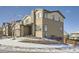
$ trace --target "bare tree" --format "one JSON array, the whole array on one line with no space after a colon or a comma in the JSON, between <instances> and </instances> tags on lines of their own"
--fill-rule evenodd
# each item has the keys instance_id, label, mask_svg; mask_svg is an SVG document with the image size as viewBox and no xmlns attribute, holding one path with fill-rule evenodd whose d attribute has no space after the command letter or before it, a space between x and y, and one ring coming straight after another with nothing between
<instances>
[{"instance_id":1,"label":"bare tree","mask_svg":"<svg viewBox=\"0 0 79 59\"><path fill-rule=\"evenodd\" d=\"M11 29L12 27L12 32L13 40L17 39L16 38L15 31L15 27L16 21L14 19L12 22L12 25Z\"/></svg>"}]
</instances>

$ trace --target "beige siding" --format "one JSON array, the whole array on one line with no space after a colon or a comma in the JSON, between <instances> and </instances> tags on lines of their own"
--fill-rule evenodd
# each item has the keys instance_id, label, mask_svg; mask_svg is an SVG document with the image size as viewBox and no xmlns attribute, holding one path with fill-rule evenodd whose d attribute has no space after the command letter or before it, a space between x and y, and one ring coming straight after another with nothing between
<instances>
[{"instance_id":1,"label":"beige siding","mask_svg":"<svg viewBox=\"0 0 79 59\"><path fill-rule=\"evenodd\" d=\"M2 29L3 33L3 35L7 36L11 36L12 32L11 34L12 30L11 32L11 26L10 25L6 25L8 26L4 26Z\"/></svg>"},{"instance_id":2,"label":"beige siding","mask_svg":"<svg viewBox=\"0 0 79 59\"><path fill-rule=\"evenodd\" d=\"M13 34L12 32L12 36L20 36L20 23L18 22L13 26L12 30Z\"/></svg>"},{"instance_id":3,"label":"beige siding","mask_svg":"<svg viewBox=\"0 0 79 59\"><path fill-rule=\"evenodd\" d=\"M19 30L15 30L15 36L19 37L20 35L20 30L18 29Z\"/></svg>"},{"instance_id":4,"label":"beige siding","mask_svg":"<svg viewBox=\"0 0 79 59\"><path fill-rule=\"evenodd\" d=\"M29 35L29 30L30 30L28 26L21 26L21 36L25 36Z\"/></svg>"},{"instance_id":5,"label":"beige siding","mask_svg":"<svg viewBox=\"0 0 79 59\"><path fill-rule=\"evenodd\" d=\"M48 27L48 28L47 32L43 31L45 30L42 31L44 32L43 35L44 37L46 33L47 33L48 38L49 37L53 35L54 35L58 37L63 37L63 27L64 23L59 21L59 16L61 20L65 20L62 18L63 17L58 14L60 13L53 13L54 17L55 17L53 21L53 19L44 19L43 21L43 25L47 25ZM62 31L61 29L62 27ZM56 19L56 20L55 21L55 19Z\"/></svg>"},{"instance_id":6,"label":"beige siding","mask_svg":"<svg viewBox=\"0 0 79 59\"><path fill-rule=\"evenodd\" d=\"M36 35L34 36L38 37L42 37L43 35L43 30L42 32L43 26L43 20L42 19L44 18L40 17L41 18L36 18L36 23L34 23L38 26L41 26L41 30L39 31L35 31ZM36 17L37 17L37 13L39 13L43 14L44 13L40 10L36 12Z\"/></svg>"},{"instance_id":7,"label":"beige siding","mask_svg":"<svg viewBox=\"0 0 79 59\"><path fill-rule=\"evenodd\" d=\"M2 33L2 28L0 28L0 38L3 34Z\"/></svg>"},{"instance_id":8,"label":"beige siding","mask_svg":"<svg viewBox=\"0 0 79 59\"><path fill-rule=\"evenodd\" d=\"M4 26L3 29L3 35L6 35L6 30Z\"/></svg>"},{"instance_id":9,"label":"beige siding","mask_svg":"<svg viewBox=\"0 0 79 59\"><path fill-rule=\"evenodd\" d=\"M36 16L36 17L35 21L36 19L35 23L36 27L38 25L39 27L40 25L42 30L38 31L35 31L36 37L45 37L43 36L47 35L47 37L49 37L53 35L59 37L63 37L63 33L64 29L63 30L64 22L64 18L57 12L52 12L54 13L50 12L52 13L42 10L37 10L35 14ZM44 13L45 11L47 13L49 17L47 18L48 17L44 18L44 15L45 17ZM47 31L44 30L44 26L47 25L48 29L47 27ZM38 13L41 13L42 17L39 17L38 19ZM54 21L53 18L53 14L54 16Z\"/></svg>"}]
</instances>

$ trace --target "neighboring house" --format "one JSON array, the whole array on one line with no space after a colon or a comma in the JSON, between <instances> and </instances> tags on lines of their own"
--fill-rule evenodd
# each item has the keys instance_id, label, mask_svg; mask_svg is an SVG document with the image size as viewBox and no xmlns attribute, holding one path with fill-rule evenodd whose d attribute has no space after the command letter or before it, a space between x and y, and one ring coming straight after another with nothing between
<instances>
[{"instance_id":1,"label":"neighboring house","mask_svg":"<svg viewBox=\"0 0 79 59\"><path fill-rule=\"evenodd\" d=\"M11 25L10 23L3 23L2 27L3 35L4 36L12 36Z\"/></svg>"},{"instance_id":2,"label":"neighboring house","mask_svg":"<svg viewBox=\"0 0 79 59\"><path fill-rule=\"evenodd\" d=\"M69 34L66 32L64 32L64 43L67 44L69 40Z\"/></svg>"},{"instance_id":3,"label":"neighboring house","mask_svg":"<svg viewBox=\"0 0 79 59\"><path fill-rule=\"evenodd\" d=\"M31 16L26 16L22 19L23 21L23 32L24 36L31 35L32 36L33 35L32 32L33 28L32 30L33 26L33 21Z\"/></svg>"},{"instance_id":4,"label":"neighboring house","mask_svg":"<svg viewBox=\"0 0 79 59\"><path fill-rule=\"evenodd\" d=\"M69 38L69 34L66 32L64 32L64 38L70 39Z\"/></svg>"},{"instance_id":5,"label":"neighboring house","mask_svg":"<svg viewBox=\"0 0 79 59\"><path fill-rule=\"evenodd\" d=\"M23 24L23 20L18 20L13 22L11 28L12 26L12 34L13 38L14 36L18 37L22 37L27 35L29 31L29 30L26 25Z\"/></svg>"},{"instance_id":6,"label":"neighboring house","mask_svg":"<svg viewBox=\"0 0 79 59\"><path fill-rule=\"evenodd\" d=\"M2 27L0 27L0 38L2 35Z\"/></svg>"},{"instance_id":7,"label":"neighboring house","mask_svg":"<svg viewBox=\"0 0 79 59\"><path fill-rule=\"evenodd\" d=\"M75 32L70 34L70 39L74 40L72 39L76 40L79 40L79 32Z\"/></svg>"},{"instance_id":8,"label":"neighboring house","mask_svg":"<svg viewBox=\"0 0 79 59\"><path fill-rule=\"evenodd\" d=\"M69 38L70 42L67 42L73 44L73 46L77 46L75 45L79 44L79 32L75 32L71 33Z\"/></svg>"},{"instance_id":9,"label":"neighboring house","mask_svg":"<svg viewBox=\"0 0 79 59\"><path fill-rule=\"evenodd\" d=\"M20 37L22 33L21 31L22 27L21 29L22 23L22 21L20 20L16 20L18 21L13 22L11 28L12 26L12 36L15 36Z\"/></svg>"}]
</instances>

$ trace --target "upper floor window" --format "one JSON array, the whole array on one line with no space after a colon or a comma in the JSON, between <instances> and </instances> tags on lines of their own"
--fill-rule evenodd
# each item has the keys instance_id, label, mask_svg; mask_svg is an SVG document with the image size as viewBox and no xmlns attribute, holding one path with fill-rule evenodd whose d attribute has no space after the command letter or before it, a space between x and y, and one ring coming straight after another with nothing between
<instances>
[{"instance_id":1,"label":"upper floor window","mask_svg":"<svg viewBox=\"0 0 79 59\"><path fill-rule=\"evenodd\" d=\"M63 27L60 27L60 31L63 31Z\"/></svg>"},{"instance_id":2,"label":"upper floor window","mask_svg":"<svg viewBox=\"0 0 79 59\"><path fill-rule=\"evenodd\" d=\"M29 20L28 18L24 20L23 23L24 25L28 24Z\"/></svg>"},{"instance_id":3,"label":"upper floor window","mask_svg":"<svg viewBox=\"0 0 79 59\"><path fill-rule=\"evenodd\" d=\"M53 16L52 14L52 20L56 19L55 18L54 14Z\"/></svg>"},{"instance_id":4,"label":"upper floor window","mask_svg":"<svg viewBox=\"0 0 79 59\"><path fill-rule=\"evenodd\" d=\"M59 20L60 22L64 22L63 18L59 16Z\"/></svg>"},{"instance_id":5,"label":"upper floor window","mask_svg":"<svg viewBox=\"0 0 79 59\"><path fill-rule=\"evenodd\" d=\"M48 18L48 13L45 13L44 16L44 18Z\"/></svg>"},{"instance_id":6,"label":"upper floor window","mask_svg":"<svg viewBox=\"0 0 79 59\"><path fill-rule=\"evenodd\" d=\"M64 22L64 20L62 19L60 19L60 22Z\"/></svg>"},{"instance_id":7,"label":"upper floor window","mask_svg":"<svg viewBox=\"0 0 79 59\"><path fill-rule=\"evenodd\" d=\"M42 17L42 13L40 11L39 15L40 19Z\"/></svg>"},{"instance_id":8,"label":"upper floor window","mask_svg":"<svg viewBox=\"0 0 79 59\"><path fill-rule=\"evenodd\" d=\"M50 13L45 13L44 16L45 19L51 19L52 20L53 19L53 15Z\"/></svg>"},{"instance_id":9,"label":"upper floor window","mask_svg":"<svg viewBox=\"0 0 79 59\"><path fill-rule=\"evenodd\" d=\"M50 17L51 21L53 19L53 15L51 13Z\"/></svg>"},{"instance_id":10,"label":"upper floor window","mask_svg":"<svg viewBox=\"0 0 79 59\"><path fill-rule=\"evenodd\" d=\"M36 17L37 19L42 17L42 13L36 13Z\"/></svg>"},{"instance_id":11,"label":"upper floor window","mask_svg":"<svg viewBox=\"0 0 79 59\"><path fill-rule=\"evenodd\" d=\"M59 21L59 18L56 14L55 17L55 21Z\"/></svg>"}]
</instances>

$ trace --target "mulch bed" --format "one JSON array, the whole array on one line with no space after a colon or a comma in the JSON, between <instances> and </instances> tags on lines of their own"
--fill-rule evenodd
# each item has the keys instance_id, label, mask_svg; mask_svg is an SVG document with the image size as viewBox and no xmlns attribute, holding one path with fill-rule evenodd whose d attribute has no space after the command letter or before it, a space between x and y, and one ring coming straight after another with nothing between
<instances>
[{"instance_id":1,"label":"mulch bed","mask_svg":"<svg viewBox=\"0 0 79 59\"><path fill-rule=\"evenodd\" d=\"M27 39L29 40L25 39L27 40L23 40L19 42L24 42L24 43L28 42L29 43L33 43L44 44L58 44L63 43L63 42L55 40L50 40L52 41L48 40L31 40Z\"/></svg>"}]
</instances>

